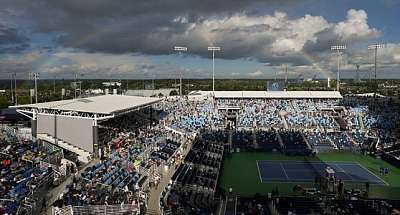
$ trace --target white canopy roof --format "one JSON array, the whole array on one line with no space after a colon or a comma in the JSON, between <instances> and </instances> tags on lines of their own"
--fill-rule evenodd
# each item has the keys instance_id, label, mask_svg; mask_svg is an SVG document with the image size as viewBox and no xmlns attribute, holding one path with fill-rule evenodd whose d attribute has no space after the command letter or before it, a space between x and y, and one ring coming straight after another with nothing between
<instances>
[{"instance_id":1,"label":"white canopy roof","mask_svg":"<svg viewBox=\"0 0 400 215\"><path fill-rule=\"evenodd\" d=\"M293 99L300 98L321 99L342 99L340 92L336 91L215 91L215 98L260 98L283 99Z\"/></svg>"},{"instance_id":2,"label":"white canopy roof","mask_svg":"<svg viewBox=\"0 0 400 215\"><path fill-rule=\"evenodd\" d=\"M16 106L16 108L28 108L45 109L49 109L65 111L70 111L91 113L106 114L112 114L127 111L138 108L150 105L157 102L162 100L158 98L142 97L134 96L112 95L104 95L102 96L98 96L86 98L82 98L50 102L34 104L22 105Z\"/></svg>"}]
</instances>

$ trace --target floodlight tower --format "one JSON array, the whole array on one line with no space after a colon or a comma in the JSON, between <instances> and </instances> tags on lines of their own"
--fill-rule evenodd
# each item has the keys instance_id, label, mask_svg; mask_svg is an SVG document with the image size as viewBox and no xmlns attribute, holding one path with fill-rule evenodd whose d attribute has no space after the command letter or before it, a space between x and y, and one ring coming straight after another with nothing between
<instances>
[{"instance_id":1,"label":"floodlight tower","mask_svg":"<svg viewBox=\"0 0 400 215\"><path fill-rule=\"evenodd\" d=\"M376 94L377 88L377 59L378 49L385 48L386 46L386 44L381 44L375 43L377 44L369 45L368 48L370 50L374 50L374 72L375 92Z\"/></svg>"},{"instance_id":2,"label":"floodlight tower","mask_svg":"<svg viewBox=\"0 0 400 215\"><path fill-rule=\"evenodd\" d=\"M75 81L74 86L74 99L78 98L77 97L77 73L75 73L74 76L74 83Z\"/></svg>"},{"instance_id":3,"label":"floodlight tower","mask_svg":"<svg viewBox=\"0 0 400 215\"><path fill-rule=\"evenodd\" d=\"M13 73L14 81L14 91L15 101L15 105L18 105L18 101L17 90L17 77L16 73Z\"/></svg>"},{"instance_id":4,"label":"floodlight tower","mask_svg":"<svg viewBox=\"0 0 400 215\"><path fill-rule=\"evenodd\" d=\"M37 84L37 79L39 79L39 73L30 73L29 76L30 79L33 80L34 80L34 91L35 99L35 103L38 103L38 99Z\"/></svg>"},{"instance_id":5,"label":"floodlight tower","mask_svg":"<svg viewBox=\"0 0 400 215\"><path fill-rule=\"evenodd\" d=\"M10 87L11 99L13 105L14 103L14 92L13 88L14 90L13 83L13 74L14 73L10 74Z\"/></svg>"},{"instance_id":6,"label":"floodlight tower","mask_svg":"<svg viewBox=\"0 0 400 215\"><path fill-rule=\"evenodd\" d=\"M174 51L177 51L181 56L182 52L187 52L188 48L187 50L187 47L181 46L174 46ZM182 71L180 71L180 95L182 98Z\"/></svg>"},{"instance_id":7,"label":"floodlight tower","mask_svg":"<svg viewBox=\"0 0 400 215\"><path fill-rule=\"evenodd\" d=\"M212 52L213 68L213 74L212 79L213 77L213 84L212 82L213 88L213 94L214 96L215 86L215 51L221 51L221 47L215 46L210 46L207 48L209 49L207 50Z\"/></svg>"},{"instance_id":8,"label":"floodlight tower","mask_svg":"<svg viewBox=\"0 0 400 215\"><path fill-rule=\"evenodd\" d=\"M335 46L331 46L331 50L337 52L337 91L341 90L340 89L340 60L341 52L342 50L346 50L346 45L333 45Z\"/></svg>"},{"instance_id":9,"label":"floodlight tower","mask_svg":"<svg viewBox=\"0 0 400 215\"><path fill-rule=\"evenodd\" d=\"M288 80L288 68L287 64L284 64L285 70L285 84L287 84Z\"/></svg>"}]
</instances>

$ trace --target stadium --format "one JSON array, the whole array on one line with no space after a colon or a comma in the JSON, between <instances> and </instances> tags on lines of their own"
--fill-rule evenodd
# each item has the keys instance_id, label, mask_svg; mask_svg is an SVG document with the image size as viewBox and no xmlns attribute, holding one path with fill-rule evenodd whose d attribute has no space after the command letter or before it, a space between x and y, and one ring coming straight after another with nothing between
<instances>
[{"instance_id":1,"label":"stadium","mask_svg":"<svg viewBox=\"0 0 400 215\"><path fill-rule=\"evenodd\" d=\"M5 202L7 209L13 213L35 213L38 209L33 206L31 201L37 200L36 205L40 205L40 196L47 192L56 193L52 198L52 214L120 214L247 214L250 210L262 214L284 214L291 212L298 214L323 213L340 213L341 208L349 213L374 214L384 210L388 214L399 207L400 186L398 140L390 136L390 131L398 128L397 106L386 98L372 98L344 96L335 91L209 91L183 97L177 96L158 98L116 95L108 95L18 106L16 111L30 118L32 129L32 140L22 140L11 127L3 126L3 144L11 144L4 149L16 158L21 152L27 164L14 174L23 182L16 187L3 190L5 197L16 201ZM370 108L371 101L379 105L378 113Z\"/></svg>"},{"instance_id":2,"label":"stadium","mask_svg":"<svg viewBox=\"0 0 400 215\"><path fill-rule=\"evenodd\" d=\"M384 0L308 1L277 0L215 1L182 0L122 1L98 0L76 1L72 0L0 0L0 215L400 215L400 45L398 24L400 1Z\"/></svg>"}]
</instances>

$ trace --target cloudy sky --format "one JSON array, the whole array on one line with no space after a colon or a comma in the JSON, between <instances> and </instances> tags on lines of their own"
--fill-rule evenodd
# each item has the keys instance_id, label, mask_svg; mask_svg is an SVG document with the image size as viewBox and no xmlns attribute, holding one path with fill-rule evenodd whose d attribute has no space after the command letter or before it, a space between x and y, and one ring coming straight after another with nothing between
<instances>
[{"instance_id":1,"label":"cloudy sky","mask_svg":"<svg viewBox=\"0 0 400 215\"><path fill-rule=\"evenodd\" d=\"M206 50L209 45L221 46L222 50L216 54L216 78L271 78L277 75L282 78L285 74L282 65L287 65L289 77L336 77L337 55L330 50L330 45L347 44L347 49L342 55L342 78L354 78L356 64L360 65L360 78L369 78L373 60L373 52L367 49L369 44L386 43L386 48L378 50L378 78L400 78L400 37L399 19L400 1L395 0L217 0L69 0L0 0L0 78L8 78L11 73L17 73L18 78L28 78L28 72L39 72L42 78L73 78L75 73L86 78L174 78L182 71L184 77L197 78L210 78L212 69L211 54ZM188 47L188 52L183 54L174 53L173 48L176 45Z\"/></svg>"}]
</instances>

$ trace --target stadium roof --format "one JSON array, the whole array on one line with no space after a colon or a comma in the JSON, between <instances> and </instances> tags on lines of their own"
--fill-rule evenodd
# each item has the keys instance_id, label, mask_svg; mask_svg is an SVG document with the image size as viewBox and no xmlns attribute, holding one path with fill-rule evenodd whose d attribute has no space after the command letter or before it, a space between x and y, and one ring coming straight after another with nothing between
<instances>
[{"instance_id":1,"label":"stadium roof","mask_svg":"<svg viewBox=\"0 0 400 215\"><path fill-rule=\"evenodd\" d=\"M86 98L82 98L50 102L15 106L17 108L46 109L65 111L82 112L86 113L103 114L115 114L147 106L162 100L158 98L142 97L134 96L112 95L104 95L102 96L98 96Z\"/></svg>"},{"instance_id":2,"label":"stadium roof","mask_svg":"<svg viewBox=\"0 0 400 215\"><path fill-rule=\"evenodd\" d=\"M283 99L293 99L300 98L321 99L338 99L342 98L340 92L336 91L215 91L215 98L260 98Z\"/></svg>"}]
</instances>

